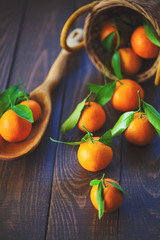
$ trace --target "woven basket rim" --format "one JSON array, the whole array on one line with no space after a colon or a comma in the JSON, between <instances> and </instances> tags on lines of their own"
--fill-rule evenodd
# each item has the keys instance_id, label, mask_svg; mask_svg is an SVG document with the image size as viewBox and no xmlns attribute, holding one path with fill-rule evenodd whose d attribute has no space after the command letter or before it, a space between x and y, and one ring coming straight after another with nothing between
<instances>
[{"instance_id":1,"label":"woven basket rim","mask_svg":"<svg viewBox=\"0 0 160 240\"><path fill-rule=\"evenodd\" d=\"M151 14L146 11L140 3L134 2L130 0L103 0L94 6L92 10L88 15L86 18L84 26L84 39L86 50L91 60L98 70L104 74L104 70L101 61L95 53L94 51L95 50L90 48L87 41L88 41L87 37L90 31L91 25L91 21L93 17L93 14L99 14L103 11L110 9L108 8L123 7L130 8L130 9L135 11L139 13L148 19L152 24L158 35L160 36L160 28L156 19L153 18ZM142 82L146 80L155 74L157 69L157 66L160 60L160 50L158 55L155 59L154 63L151 68L148 69L142 73L138 74L133 79L139 82ZM106 76L110 76L116 78L114 74L112 74L105 66L106 70Z\"/></svg>"}]
</instances>

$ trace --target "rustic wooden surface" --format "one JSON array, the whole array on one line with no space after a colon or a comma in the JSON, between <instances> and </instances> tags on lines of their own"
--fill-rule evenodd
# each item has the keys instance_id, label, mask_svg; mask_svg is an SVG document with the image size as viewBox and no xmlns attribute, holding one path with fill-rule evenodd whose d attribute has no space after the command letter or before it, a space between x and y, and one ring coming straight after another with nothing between
<instances>
[{"instance_id":1,"label":"rustic wooden surface","mask_svg":"<svg viewBox=\"0 0 160 240\"><path fill-rule=\"evenodd\" d=\"M55 139L61 139L60 126L73 110L78 102L82 100L88 93L86 86L86 82L99 83L103 82L103 77L95 68L90 61L84 49L72 56L68 63L67 69L61 82L52 97L53 110L47 130L38 148L27 157L11 162L0 161L0 240L54 240L82 240L101 240L105 239L112 240L156 240L160 239L160 155L159 140L158 135L151 144L145 147L135 147L130 144L121 136L114 138L114 157L110 165L104 170L97 173L90 173L81 168L77 160L77 147L52 143L49 139L50 135ZM0 0L0 91L16 83L20 75L28 91L32 90L44 80L50 67L60 52L59 38L62 27L71 13L89 1L75 0L66 1L62 0L57 1L49 0ZM91 204L89 197L90 188L89 183L93 178L99 178L104 171L108 177L118 180L123 188L132 195L132 200L125 198L122 206L117 212L106 214L99 222L97 212ZM160 111L160 88L153 85L153 78L142 85L145 91L145 99L153 105ZM109 103L104 107L107 114L107 120L104 128L96 134L100 135L106 130L113 126L119 115ZM79 140L83 134L76 128L65 136L67 140ZM81 17L74 26L83 26L85 18Z\"/></svg>"}]
</instances>

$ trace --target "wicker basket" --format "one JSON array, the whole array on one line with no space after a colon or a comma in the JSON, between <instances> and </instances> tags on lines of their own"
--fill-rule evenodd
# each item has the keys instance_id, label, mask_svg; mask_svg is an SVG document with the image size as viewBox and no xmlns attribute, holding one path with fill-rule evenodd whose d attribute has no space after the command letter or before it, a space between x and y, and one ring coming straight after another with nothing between
<instances>
[{"instance_id":1,"label":"wicker basket","mask_svg":"<svg viewBox=\"0 0 160 240\"><path fill-rule=\"evenodd\" d=\"M105 65L107 52L104 49L100 40L100 33L101 27L106 19L106 18L110 18L113 16L121 16L121 14L124 14L133 21L138 21L140 17L145 16L152 24L158 35L160 36L160 20L159 16L160 2L159 0L113 0L104 0L100 1L96 1L92 3L80 8L74 13L73 13L64 26L62 30L61 37L61 46L68 51L73 51L77 50L84 45L90 58L93 63L100 72L104 73L103 65ZM77 46L73 48L69 48L67 45L66 40L70 27L79 16L87 11L91 11L86 18L84 26L84 41ZM148 60L144 60L146 61L141 72L132 78L139 82L143 82L152 76L156 73L158 66L159 61L160 63L160 51L158 56L156 59ZM112 77L116 77L107 68L106 70L106 74ZM159 78L156 83L158 86Z\"/></svg>"}]
</instances>

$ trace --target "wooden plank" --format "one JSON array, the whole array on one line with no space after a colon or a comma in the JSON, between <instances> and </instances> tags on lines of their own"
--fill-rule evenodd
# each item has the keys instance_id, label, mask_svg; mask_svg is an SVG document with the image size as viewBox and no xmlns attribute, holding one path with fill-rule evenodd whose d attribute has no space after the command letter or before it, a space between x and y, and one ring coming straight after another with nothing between
<instances>
[{"instance_id":1,"label":"wooden plank","mask_svg":"<svg viewBox=\"0 0 160 240\"><path fill-rule=\"evenodd\" d=\"M133 240L138 239L136 240L144 239L148 240L150 239L155 240L160 239L160 228L159 230L160 214L159 204L160 196L160 180L159 169L160 165L159 161L160 155L160 147L159 149L160 140L158 136L156 136L152 143L148 145L143 147L139 147L131 145L124 138L123 142L121 183L125 188L131 195L133 199L131 200L125 198L123 206L120 210L119 221L118 238L119 240L128 239ZM160 112L160 97L159 99L160 92L159 88L158 88L153 85L153 77L152 80L147 82L143 84L145 92L145 100L149 103L153 105Z\"/></svg>"},{"instance_id":2,"label":"wooden plank","mask_svg":"<svg viewBox=\"0 0 160 240\"><path fill-rule=\"evenodd\" d=\"M91 239L116 239L117 235L118 211L109 214L105 214L101 221L99 221L97 213L90 201L89 194L91 188L88 183L95 178L100 178L105 171L106 177L110 177L118 181L120 176L120 157L121 153L120 138L115 138L114 143L114 155L113 160L107 168L97 173L86 172L79 164L77 158L77 147L59 144L56 153L55 167L54 171L52 189L51 202L49 216L47 236L46 240L57 239L72 240ZM76 106L83 98L87 96L88 92L86 85L87 82L98 83L102 83L102 76L91 63L84 51L81 51L69 64L68 71L75 70L68 77L62 113L61 124L70 115ZM105 131L113 126L119 115L112 107L109 103L105 108L107 115L107 119L105 127L96 134L100 135ZM84 135L75 128L65 137L65 141L78 141ZM79 26L79 22L75 24ZM60 134L59 139L62 139Z\"/></svg>"},{"instance_id":3,"label":"wooden plank","mask_svg":"<svg viewBox=\"0 0 160 240\"><path fill-rule=\"evenodd\" d=\"M48 128L44 137L38 148L30 155L27 157L10 163L0 162L0 224L0 239L9 239L16 240L22 239L31 240L36 239L40 240L45 238L47 222L53 171L55 151L56 148L49 139L51 135L56 139L58 136L58 132L65 79L64 77L59 87L53 95L53 111ZM72 3L68 8L68 10L64 10L65 4L63 0L57 2L49 0L42 1L36 0L30 0L26 10L25 19L21 33L19 44L17 48L16 56L10 81L8 85L10 86L17 83L17 77L21 77L28 91L32 90L44 80L52 63L56 58L60 51L59 38L64 19L68 17L67 13L72 10Z\"/></svg>"},{"instance_id":4,"label":"wooden plank","mask_svg":"<svg viewBox=\"0 0 160 240\"><path fill-rule=\"evenodd\" d=\"M16 51L16 45L18 44L20 29L20 25L22 21L23 23L24 11L24 5L25 1L23 0L22 1L18 0L14 1L14 2L10 0L2 0L0 4L0 56L0 92L5 89L8 79L10 73L12 69L12 65L14 60L14 58Z\"/></svg>"}]
</instances>

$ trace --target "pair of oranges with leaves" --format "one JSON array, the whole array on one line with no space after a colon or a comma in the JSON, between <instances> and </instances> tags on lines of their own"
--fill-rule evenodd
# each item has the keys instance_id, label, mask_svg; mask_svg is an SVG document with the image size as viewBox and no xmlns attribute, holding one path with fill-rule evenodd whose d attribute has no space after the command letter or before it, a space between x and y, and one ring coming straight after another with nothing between
<instances>
[{"instance_id":1,"label":"pair of oranges with leaves","mask_svg":"<svg viewBox=\"0 0 160 240\"><path fill-rule=\"evenodd\" d=\"M102 27L101 31L100 40L105 50L109 53L106 61L106 65L119 79L123 79L125 76L129 76L136 75L140 70L143 64L143 60L150 59L157 57L159 50L160 44L160 40L158 36L151 23L145 18L142 19L141 25L134 27L129 19L127 17L123 18L117 18L109 19Z\"/></svg>"},{"instance_id":2,"label":"pair of oranges with leaves","mask_svg":"<svg viewBox=\"0 0 160 240\"><path fill-rule=\"evenodd\" d=\"M154 138L157 132L160 136L160 114L149 104L144 101L144 92L141 86L136 82L129 79L117 80L107 83L105 78L105 85L99 85L88 83L87 85L91 92L89 94L83 101L79 103L71 115L63 124L61 130L63 136L77 125L79 129L86 133L80 142L64 142L55 140L50 138L53 142L63 143L71 145L79 145L77 157L80 164L83 168L89 171L94 172L101 170L107 167L112 160L113 156L112 146L113 148L113 137L114 137L124 132L125 136L130 143L137 145L144 145L150 143ZM115 210L120 207L123 201L123 193L127 194L120 186L117 182L111 179L104 179L103 176L101 180L94 180L89 183L93 186L91 192L90 197L93 204L99 211L99 217L100 219L105 211L109 212ZM109 102L110 101L115 109L124 112L120 117L112 129L107 130L101 137L93 137L93 133L103 127L106 120L106 115L102 107L104 105ZM95 95L94 101L91 101L91 96L93 92ZM143 106L144 113L142 110Z\"/></svg>"},{"instance_id":3,"label":"pair of oranges with leaves","mask_svg":"<svg viewBox=\"0 0 160 240\"><path fill-rule=\"evenodd\" d=\"M10 142L19 142L25 140L29 135L32 129L32 123L37 121L40 117L42 112L40 105L36 101L32 100L29 100L29 94L27 94L23 84L20 78L19 79L20 83L9 88L4 91L0 94L0 137L2 142L3 138L5 141ZM22 87L23 91L20 91L20 87Z\"/></svg>"}]
</instances>

